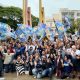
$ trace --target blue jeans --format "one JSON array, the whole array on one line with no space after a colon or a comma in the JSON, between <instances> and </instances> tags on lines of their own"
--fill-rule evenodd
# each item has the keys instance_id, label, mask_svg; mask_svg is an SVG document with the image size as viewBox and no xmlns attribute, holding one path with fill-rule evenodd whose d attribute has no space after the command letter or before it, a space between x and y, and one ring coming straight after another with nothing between
<instances>
[{"instance_id":1,"label":"blue jeans","mask_svg":"<svg viewBox=\"0 0 80 80\"><path fill-rule=\"evenodd\" d=\"M42 77L46 77L50 76L52 72L52 68L47 68L49 69L45 69L42 73Z\"/></svg>"},{"instance_id":2,"label":"blue jeans","mask_svg":"<svg viewBox=\"0 0 80 80\"><path fill-rule=\"evenodd\" d=\"M6 73L9 72L9 64L4 64L4 70Z\"/></svg>"},{"instance_id":3,"label":"blue jeans","mask_svg":"<svg viewBox=\"0 0 80 80\"><path fill-rule=\"evenodd\" d=\"M38 71L37 70L35 67L32 71L33 75L35 75L36 76Z\"/></svg>"},{"instance_id":4,"label":"blue jeans","mask_svg":"<svg viewBox=\"0 0 80 80\"><path fill-rule=\"evenodd\" d=\"M3 73L3 61L0 57L0 77L2 77Z\"/></svg>"},{"instance_id":5,"label":"blue jeans","mask_svg":"<svg viewBox=\"0 0 80 80\"><path fill-rule=\"evenodd\" d=\"M32 71L33 75L37 77L38 78L42 78L42 72L39 72L35 67Z\"/></svg>"},{"instance_id":6,"label":"blue jeans","mask_svg":"<svg viewBox=\"0 0 80 80\"><path fill-rule=\"evenodd\" d=\"M4 69L6 73L10 72L11 68L11 65L9 64L4 64Z\"/></svg>"}]
</instances>

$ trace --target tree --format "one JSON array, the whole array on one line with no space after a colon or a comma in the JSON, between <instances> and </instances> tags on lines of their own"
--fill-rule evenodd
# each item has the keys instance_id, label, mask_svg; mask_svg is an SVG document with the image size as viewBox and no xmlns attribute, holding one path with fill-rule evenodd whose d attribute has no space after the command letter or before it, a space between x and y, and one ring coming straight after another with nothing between
<instances>
[{"instance_id":1,"label":"tree","mask_svg":"<svg viewBox=\"0 0 80 80\"><path fill-rule=\"evenodd\" d=\"M23 23L22 13L22 9L19 9L21 8L10 6L12 7L4 7L0 6L0 22L2 22L6 23L11 26L11 28L15 29L16 31L17 27L17 24ZM35 21L39 19L37 18L36 17L32 15L32 25L35 26L34 24L34 20L36 25L38 24L38 21Z\"/></svg>"},{"instance_id":2,"label":"tree","mask_svg":"<svg viewBox=\"0 0 80 80\"><path fill-rule=\"evenodd\" d=\"M40 19L32 15L32 25L33 27L38 25L39 20Z\"/></svg>"},{"instance_id":3,"label":"tree","mask_svg":"<svg viewBox=\"0 0 80 80\"><path fill-rule=\"evenodd\" d=\"M71 24L70 29L67 30L67 33L70 33L75 34L75 31L78 31L78 27L80 24L80 20L73 21L75 20L73 19L71 19L70 22Z\"/></svg>"},{"instance_id":4,"label":"tree","mask_svg":"<svg viewBox=\"0 0 80 80\"><path fill-rule=\"evenodd\" d=\"M75 31L77 27L77 24L73 21L71 24L70 30L69 28L67 31L67 33L70 33L75 34Z\"/></svg>"}]
</instances>

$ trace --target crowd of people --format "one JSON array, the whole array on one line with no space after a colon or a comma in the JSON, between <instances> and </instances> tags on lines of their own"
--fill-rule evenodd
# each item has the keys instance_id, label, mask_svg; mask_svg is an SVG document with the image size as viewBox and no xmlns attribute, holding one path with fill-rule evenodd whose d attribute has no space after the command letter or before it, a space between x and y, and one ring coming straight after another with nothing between
<instances>
[{"instance_id":1,"label":"crowd of people","mask_svg":"<svg viewBox=\"0 0 80 80\"><path fill-rule=\"evenodd\" d=\"M4 41L0 41L0 77L3 76L4 73L14 72L17 71L21 76L21 74L25 74L25 72L28 72L29 75L33 75L35 79L36 78L52 77L53 75L56 76L58 78L68 78L72 77L72 74L76 72L77 74L78 75L80 71L80 37L79 37L72 39L72 36L68 36L68 37L65 36L63 40L59 40L57 36L55 36L54 39L54 41L51 41L47 39L48 40L43 40L38 42L36 39L36 41L32 41L30 40L26 42L19 42L18 40L14 40L12 39Z\"/></svg>"}]
</instances>

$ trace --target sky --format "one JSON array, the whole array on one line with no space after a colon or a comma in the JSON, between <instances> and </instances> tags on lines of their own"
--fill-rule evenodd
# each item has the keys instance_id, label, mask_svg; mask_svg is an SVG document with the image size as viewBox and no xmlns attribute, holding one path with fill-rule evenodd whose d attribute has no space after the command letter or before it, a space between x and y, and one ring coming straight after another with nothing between
<instances>
[{"instance_id":1,"label":"sky","mask_svg":"<svg viewBox=\"0 0 80 80\"><path fill-rule=\"evenodd\" d=\"M58 12L60 8L67 8L75 10L73 9L77 10L75 9L80 10L80 0L42 0L43 2L43 6L45 10L45 17L47 18L48 17L52 17L54 13L57 13ZM39 0L28 0L28 6L31 7L31 12L33 15L38 17L39 15ZM22 7L23 2L22 1L24 0L0 0L0 5L7 6L13 6L22 8L23 6Z\"/></svg>"}]
</instances>

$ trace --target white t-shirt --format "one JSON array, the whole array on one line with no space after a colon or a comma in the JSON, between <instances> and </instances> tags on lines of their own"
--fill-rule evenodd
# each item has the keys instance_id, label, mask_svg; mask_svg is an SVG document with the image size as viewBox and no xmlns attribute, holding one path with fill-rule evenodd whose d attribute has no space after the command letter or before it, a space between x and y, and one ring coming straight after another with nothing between
<instances>
[{"instance_id":1,"label":"white t-shirt","mask_svg":"<svg viewBox=\"0 0 80 80\"><path fill-rule=\"evenodd\" d=\"M14 54L15 53L10 53L10 55L8 55L8 53L3 54L5 55L4 64L9 64L11 62L12 58L12 57Z\"/></svg>"},{"instance_id":2,"label":"white t-shirt","mask_svg":"<svg viewBox=\"0 0 80 80\"><path fill-rule=\"evenodd\" d=\"M33 50L35 50L35 46L33 45L29 45L29 50L31 46L32 48L33 46Z\"/></svg>"},{"instance_id":3,"label":"white t-shirt","mask_svg":"<svg viewBox=\"0 0 80 80\"><path fill-rule=\"evenodd\" d=\"M80 57L80 50L76 50L75 54L76 52L76 55L79 55Z\"/></svg>"},{"instance_id":4,"label":"white t-shirt","mask_svg":"<svg viewBox=\"0 0 80 80\"><path fill-rule=\"evenodd\" d=\"M71 48L69 48L65 51L67 51L67 53L71 53Z\"/></svg>"}]
</instances>

